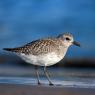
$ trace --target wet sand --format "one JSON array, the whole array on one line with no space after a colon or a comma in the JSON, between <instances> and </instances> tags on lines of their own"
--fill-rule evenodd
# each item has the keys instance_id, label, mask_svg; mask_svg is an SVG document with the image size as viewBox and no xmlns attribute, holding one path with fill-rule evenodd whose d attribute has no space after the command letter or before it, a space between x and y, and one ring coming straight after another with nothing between
<instances>
[{"instance_id":1,"label":"wet sand","mask_svg":"<svg viewBox=\"0 0 95 95\"><path fill-rule=\"evenodd\" d=\"M59 87L55 86L50 86L46 85L48 86L44 85L46 86L42 85L38 86L39 85L29 85L15 84L0 84L0 95L95 95L95 88L79 88L67 87L63 87L57 86Z\"/></svg>"}]
</instances>

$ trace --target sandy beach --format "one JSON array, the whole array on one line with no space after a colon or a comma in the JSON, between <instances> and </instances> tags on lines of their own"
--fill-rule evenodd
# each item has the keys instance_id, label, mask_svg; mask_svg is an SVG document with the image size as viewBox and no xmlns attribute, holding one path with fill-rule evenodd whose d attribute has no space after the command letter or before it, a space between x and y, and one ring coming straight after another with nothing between
<instances>
[{"instance_id":1,"label":"sandy beach","mask_svg":"<svg viewBox=\"0 0 95 95\"><path fill-rule=\"evenodd\" d=\"M95 89L93 88L80 88L66 87L49 86L47 85L48 86L40 85L41 86L35 85L26 85L16 84L18 85L14 84L0 84L0 95L95 95Z\"/></svg>"}]
</instances>

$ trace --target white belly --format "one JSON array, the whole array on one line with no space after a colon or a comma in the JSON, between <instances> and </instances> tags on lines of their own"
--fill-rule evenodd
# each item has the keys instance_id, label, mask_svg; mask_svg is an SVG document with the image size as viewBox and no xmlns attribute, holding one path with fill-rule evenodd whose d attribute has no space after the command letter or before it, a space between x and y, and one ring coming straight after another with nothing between
<instances>
[{"instance_id":1,"label":"white belly","mask_svg":"<svg viewBox=\"0 0 95 95\"><path fill-rule=\"evenodd\" d=\"M64 53L63 56L61 56L60 58L57 54L56 56L56 53L52 52L53 53L50 53L42 55L36 56L31 54L31 55L20 54L19 56L24 60L29 63L35 65L43 66L47 66L54 65L55 64L61 60L62 60L62 59L64 56Z\"/></svg>"}]
</instances>

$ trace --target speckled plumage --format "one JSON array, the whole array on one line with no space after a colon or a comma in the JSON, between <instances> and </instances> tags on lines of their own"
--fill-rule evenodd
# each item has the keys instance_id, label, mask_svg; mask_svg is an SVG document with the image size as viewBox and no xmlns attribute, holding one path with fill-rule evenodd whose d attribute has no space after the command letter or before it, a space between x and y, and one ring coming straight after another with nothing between
<instances>
[{"instance_id":1,"label":"speckled plumage","mask_svg":"<svg viewBox=\"0 0 95 95\"><path fill-rule=\"evenodd\" d=\"M27 55L31 54L36 55L47 54L45 53L53 52L53 51L57 53L58 53L62 50L60 50L60 46L63 46L64 49L63 43L62 45L62 40L61 40L57 38L47 38L45 39L41 39L34 41L32 41L32 42L20 47L7 49L7 50L17 53L23 53Z\"/></svg>"}]
</instances>

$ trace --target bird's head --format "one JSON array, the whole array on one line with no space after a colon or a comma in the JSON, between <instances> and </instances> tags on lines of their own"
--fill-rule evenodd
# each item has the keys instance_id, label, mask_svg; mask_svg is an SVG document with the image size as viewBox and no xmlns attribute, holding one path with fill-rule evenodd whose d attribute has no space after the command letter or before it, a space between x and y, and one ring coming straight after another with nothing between
<instances>
[{"instance_id":1,"label":"bird's head","mask_svg":"<svg viewBox=\"0 0 95 95\"><path fill-rule=\"evenodd\" d=\"M75 41L74 40L73 35L69 33L63 33L65 34L60 34L57 38L61 39L63 41L64 45L68 47L72 45L75 45L80 47L80 43Z\"/></svg>"}]
</instances>

